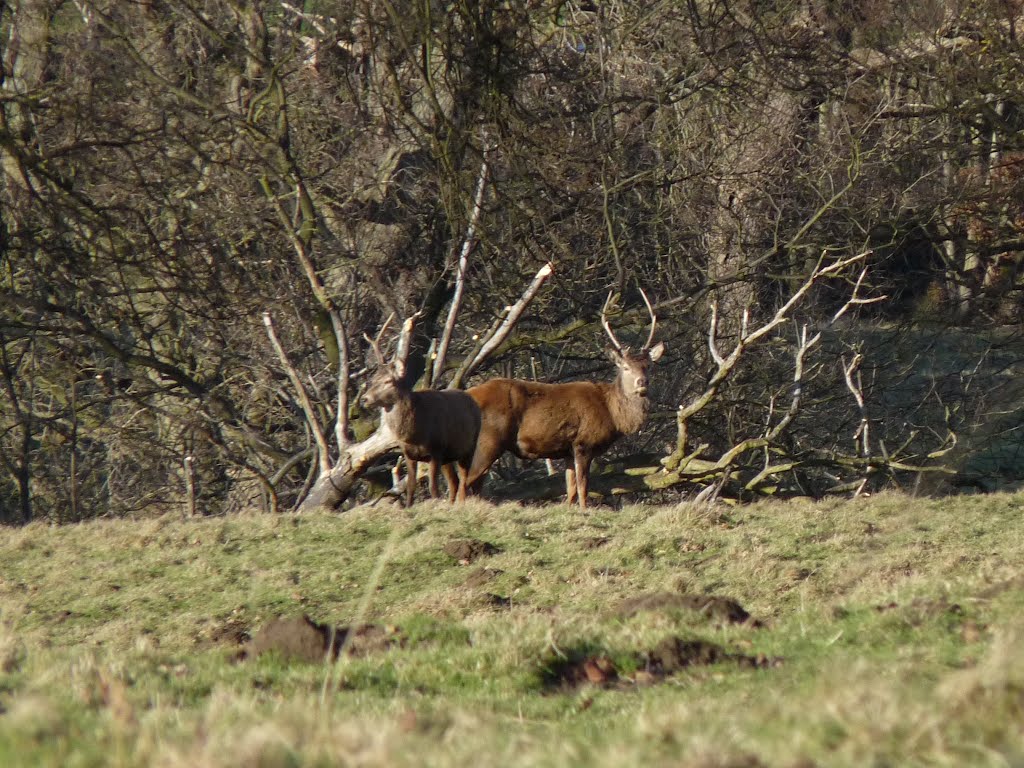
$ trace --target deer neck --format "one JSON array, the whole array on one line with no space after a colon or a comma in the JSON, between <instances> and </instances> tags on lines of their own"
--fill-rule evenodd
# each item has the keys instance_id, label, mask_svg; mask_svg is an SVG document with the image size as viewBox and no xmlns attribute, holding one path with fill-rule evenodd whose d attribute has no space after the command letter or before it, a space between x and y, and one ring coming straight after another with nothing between
<instances>
[{"instance_id":1,"label":"deer neck","mask_svg":"<svg viewBox=\"0 0 1024 768\"><path fill-rule=\"evenodd\" d=\"M616 429L623 434L632 434L638 432L645 420L650 402L646 396L637 394L628 394L624 391L621 379L617 377L615 381L606 385L606 399L608 410L615 424Z\"/></svg>"},{"instance_id":2,"label":"deer neck","mask_svg":"<svg viewBox=\"0 0 1024 768\"><path fill-rule=\"evenodd\" d=\"M405 440L412 435L414 428L414 415L411 396L407 393L400 393L393 405L384 409L383 420L394 435L400 440Z\"/></svg>"}]
</instances>

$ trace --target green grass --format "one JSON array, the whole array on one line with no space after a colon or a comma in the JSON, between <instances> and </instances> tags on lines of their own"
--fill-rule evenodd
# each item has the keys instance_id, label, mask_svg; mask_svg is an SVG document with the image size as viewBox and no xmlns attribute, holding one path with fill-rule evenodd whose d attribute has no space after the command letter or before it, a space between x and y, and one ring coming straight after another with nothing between
<instances>
[{"instance_id":1,"label":"green grass","mask_svg":"<svg viewBox=\"0 0 1024 768\"><path fill-rule=\"evenodd\" d=\"M363 508L341 515L101 521L71 526L6 529L0 547L0 765L124 766L483 765L711 766L1022 765L1024 753L1024 494L932 500L886 495L854 501L767 503L738 508L689 506L611 509L422 504L411 509ZM395 626L405 645L326 665L290 661L273 654L239 662L233 637L278 615L299 613L339 626L361 620ZM755 668L728 663L689 667L648 687L628 680L659 641L672 636L716 643L729 652L779 662ZM654 591L733 597L765 625L734 625L678 607L623 616L614 609L626 597ZM625 680L610 687L551 685L551 670L587 655L609 657ZM466 567L442 552L453 538L481 538L501 550ZM466 577L480 566L501 571L480 586L465 586ZM508 608L495 607L488 593L511 600Z\"/></svg>"}]
</instances>

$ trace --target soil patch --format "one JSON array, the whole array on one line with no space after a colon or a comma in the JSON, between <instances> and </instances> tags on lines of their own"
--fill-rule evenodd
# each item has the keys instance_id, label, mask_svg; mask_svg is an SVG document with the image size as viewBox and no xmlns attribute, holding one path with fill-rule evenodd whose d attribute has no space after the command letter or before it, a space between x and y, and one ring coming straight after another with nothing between
<instances>
[{"instance_id":1,"label":"soil patch","mask_svg":"<svg viewBox=\"0 0 1024 768\"><path fill-rule=\"evenodd\" d=\"M627 658L629 663L618 667L608 655L580 649L547 661L542 667L541 678L544 688L553 691L570 691L585 685L592 685L604 688L622 689L655 684L689 667L731 663L748 668L767 668L781 665L781 660L760 654L753 656L730 652L721 646L707 641L668 637L651 649Z\"/></svg>"},{"instance_id":2,"label":"soil patch","mask_svg":"<svg viewBox=\"0 0 1024 768\"><path fill-rule=\"evenodd\" d=\"M586 537L579 542L583 550L591 551L598 549L608 544L611 538L604 536Z\"/></svg>"},{"instance_id":3,"label":"soil patch","mask_svg":"<svg viewBox=\"0 0 1024 768\"><path fill-rule=\"evenodd\" d=\"M493 580L505 572L499 569L478 567L469 573L463 583L467 587L481 587Z\"/></svg>"},{"instance_id":4,"label":"soil patch","mask_svg":"<svg viewBox=\"0 0 1024 768\"><path fill-rule=\"evenodd\" d=\"M506 610L511 608L512 602L511 598L492 593L484 593L482 597L483 602L488 606L493 608Z\"/></svg>"},{"instance_id":5,"label":"soil patch","mask_svg":"<svg viewBox=\"0 0 1024 768\"><path fill-rule=\"evenodd\" d=\"M460 565L467 565L484 556L489 556L500 552L499 548L490 543L475 539L454 539L447 542L443 548L444 553L457 561Z\"/></svg>"},{"instance_id":6,"label":"soil patch","mask_svg":"<svg viewBox=\"0 0 1024 768\"><path fill-rule=\"evenodd\" d=\"M226 643L238 645L242 644L248 641L251 637L248 625L243 621L239 619L230 619L222 623L214 626L210 633L210 640L216 644L224 644Z\"/></svg>"},{"instance_id":7,"label":"soil patch","mask_svg":"<svg viewBox=\"0 0 1024 768\"><path fill-rule=\"evenodd\" d=\"M782 660L769 658L762 654L751 656L729 652L719 645L701 640L687 640L677 637L668 637L645 654L645 671L659 677L668 676L688 667L730 662L743 667L755 668L780 666Z\"/></svg>"},{"instance_id":8,"label":"soil patch","mask_svg":"<svg viewBox=\"0 0 1024 768\"><path fill-rule=\"evenodd\" d=\"M665 592L639 594L622 600L614 611L614 615L621 617L630 617L642 611L667 611L683 609L700 613L708 618L728 623L744 623L757 627L763 626L762 622L753 618L736 600L726 597Z\"/></svg>"},{"instance_id":9,"label":"soil patch","mask_svg":"<svg viewBox=\"0 0 1024 768\"><path fill-rule=\"evenodd\" d=\"M580 658L569 658L552 660L542 669L541 677L545 688L555 691L569 691L585 685L593 685L601 687L613 687L622 684L617 668L610 658L604 655L587 655Z\"/></svg>"},{"instance_id":10,"label":"soil patch","mask_svg":"<svg viewBox=\"0 0 1024 768\"><path fill-rule=\"evenodd\" d=\"M281 617L270 620L253 635L244 652L245 657L254 657L274 650L284 658L316 663L337 658L343 647L350 656L361 656L404 644L404 639L397 628L371 624L360 625L353 627L335 627L315 622L305 615L300 617Z\"/></svg>"},{"instance_id":11,"label":"soil patch","mask_svg":"<svg viewBox=\"0 0 1024 768\"><path fill-rule=\"evenodd\" d=\"M875 610L880 613L898 611L909 624L916 627L921 625L930 620L944 616L956 619L962 619L965 613L963 607L957 603L951 603L946 597L942 596L934 599L918 597L903 605L893 602L876 606Z\"/></svg>"},{"instance_id":12,"label":"soil patch","mask_svg":"<svg viewBox=\"0 0 1024 768\"><path fill-rule=\"evenodd\" d=\"M1007 580L993 585L985 589L978 593L978 597L985 599L989 599L994 598L1009 590L1017 590L1024 589L1024 576L1017 576Z\"/></svg>"}]
</instances>

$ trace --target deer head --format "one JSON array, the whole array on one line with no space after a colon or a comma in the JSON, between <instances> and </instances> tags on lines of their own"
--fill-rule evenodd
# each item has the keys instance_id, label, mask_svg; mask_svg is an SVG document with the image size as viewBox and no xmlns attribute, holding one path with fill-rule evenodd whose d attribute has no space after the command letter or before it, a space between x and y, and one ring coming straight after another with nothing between
<instances>
[{"instance_id":1,"label":"deer head","mask_svg":"<svg viewBox=\"0 0 1024 768\"><path fill-rule=\"evenodd\" d=\"M624 394L630 397L646 397L648 383L647 370L650 364L659 360L664 352L664 344L660 342L652 348L651 343L654 337L656 326L656 316L645 292L641 289L642 296L651 318L650 329L646 340L638 353L634 354L628 346L623 346L617 339L611 329L607 316L607 312L614 295L610 292L601 312L601 322L611 342L611 346L607 350L607 355L619 370L619 379Z\"/></svg>"},{"instance_id":2,"label":"deer head","mask_svg":"<svg viewBox=\"0 0 1024 768\"><path fill-rule=\"evenodd\" d=\"M391 408L408 389L404 381L405 365L399 357L389 363L381 350L380 343L394 315L392 314L387 319L373 340L364 332L364 337L370 345L377 366L369 379L361 396L361 400L365 408Z\"/></svg>"}]
</instances>

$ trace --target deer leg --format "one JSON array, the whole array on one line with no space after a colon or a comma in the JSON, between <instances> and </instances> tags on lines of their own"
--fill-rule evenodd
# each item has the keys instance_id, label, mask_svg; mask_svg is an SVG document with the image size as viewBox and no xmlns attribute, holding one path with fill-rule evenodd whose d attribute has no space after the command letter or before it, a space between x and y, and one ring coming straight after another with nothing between
<instances>
[{"instance_id":1,"label":"deer leg","mask_svg":"<svg viewBox=\"0 0 1024 768\"><path fill-rule=\"evenodd\" d=\"M471 484L467 483L466 486L466 496L481 496L484 483L485 477L481 475L476 481Z\"/></svg>"},{"instance_id":2,"label":"deer leg","mask_svg":"<svg viewBox=\"0 0 1024 768\"><path fill-rule=\"evenodd\" d=\"M461 487L460 481L456 474L455 468L452 463L447 463L440 466L443 472L448 486L448 503L454 503ZM464 497L464 493L461 495Z\"/></svg>"},{"instance_id":3,"label":"deer leg","mask_svg":"<svg viewBox=\"0 0 1024 768\"><path fill-rule=\"evenodd\" d=\"M430 458L429 465L428 484L429 494L431 499L436 499L440 496L438 488L438 461L434 458Z\"/></svg>"},{"instance_id":4,"label":"deer leg","mask_svg":"<svg viewBox=\"0 0 1024 768\"><path fill-rule=\"evenodd\" d=\"M458 477L457 501L464 502L471 490L467 481L469 474L470 467L458 461L455 466ZM478 495L483 482L482 478L478 481L475 493Z\"/></svg>"},{"instance_id":5,"label":"deer leg","mask_svg":"<svg viewBox=\"0 0 1024 768\"><path fill-rule=\"evenodd\" d=\"M470 468L465 482L467 487L471 489L474 494L479 494L483 484L483 479L493 463L498 459L502 452L502 447L498 441L481 436L478 441Z\"/></svg>"},{"instance_id":6,"label":"deer leg","mask_svg":"<svg viewBox=\"0 0 1024 768\"><path fill-rule=\"evenodd\" d=\"M576 475L574 468L567 462L565 473L567 498L566 503L571 506L575 500L577 492Z\"/></svg>"},{"instance_id":7,"label":"deer leg","mask_svg":"<svg viewBox=\"0 0 1024 768\"><path fill-rule=\"evenodd\" d=\"M590 453L584 449L578 447L574 450L576 482L580 507L584 510L587 506L587 498L590 464L591 466L592 457Z\"/></svg>"},{"instance_id":8,"label":"deer leg","mask_svg":"<svg viewBox=\"0 0 1024 768\"><path fill-rule=\"evenodd\" d=\"M407 470L406 487L406 507L412 506L417 482L417 461L406 456L406 466Z\"/></svg>"}]
</instances>

